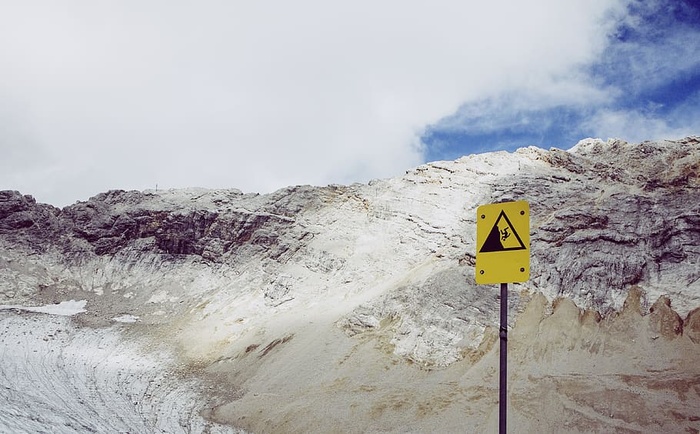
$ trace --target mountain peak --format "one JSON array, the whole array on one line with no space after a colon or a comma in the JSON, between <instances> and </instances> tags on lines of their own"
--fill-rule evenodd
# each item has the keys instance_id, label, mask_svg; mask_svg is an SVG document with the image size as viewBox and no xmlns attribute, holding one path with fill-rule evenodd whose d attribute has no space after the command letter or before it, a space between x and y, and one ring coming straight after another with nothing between
<instances>
[{"instance_id":1,"label":"mountain peak","mask_svg":"<svg viewBox=\"0 0 700 434\"><path fill-rule=\"evenodd\" d=\"M325 373L316 379L310 372L298 375L333 402L354 387L375 405L374 410L358 403L365 420L383 420L390 413L415 415L422 404L410 400L403 414L398 403L380 410L371 385L363 384L360 372L379 375L378 366L386 366L387 377L378 383L410 375L419 391L440 380L471 387L484 387L452 375L462 371L489 377L498 304L497 288L474 283L476 207L482 204L525 199L531 206L531 280L511 287L510 308L514 334L533 350L516 350L517 360L527 370L534 350L539 361L568 360L565 347L590 356L611 371L615 366L603 357L607 348L615 348L615 360L648 347L623 345L619 335L661 348L676 348L696 366L696 307L700 305L700 138L633 144L618 140L585 139L568 150L533 148L465 156L456 160L426 163L399 177L346 186L293 186L265 195L222 189L110 191L62 209L37 203L32 197L8 190L0 193L0 304L7 307L51 305L70 300L85 300L85 311L68 319L76 336L96 329L109 335L135 332L143 345L167 344L174 369L187 369L195 381L227 384L238 391L206 395L218 408L206 413L209 419L264 431L263 419L243 420L256 410L256 399L270 387L279 387L285 399L296 400L310 419L317 400L298 392L299 382L274 374L316 363ZM302 418L272 412L273 427L282 429L285 417L292 417L289 427L305 431ZM619 375L651 375L642 364L635 364ZM629 322L625 314L634 300L639 315ZM565 393L569 397L597 411L594 402ZM417 426L442 413L427 412ZM527 421L527 406L517 400ZM580 366L580 372L591 372L591 366ZM461 401L446 400L449 409ZM661 370L668 359L652 366Z\"/></svg>"}]
</instances>

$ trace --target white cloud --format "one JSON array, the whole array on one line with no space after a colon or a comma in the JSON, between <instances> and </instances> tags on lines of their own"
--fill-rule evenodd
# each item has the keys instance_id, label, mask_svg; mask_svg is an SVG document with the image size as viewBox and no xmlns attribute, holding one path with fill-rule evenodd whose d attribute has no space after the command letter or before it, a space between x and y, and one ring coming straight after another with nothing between
<instances>
[{"instance_id":1,"label":"white cloud","mask_svg":"<svg viewBox=\"0 0 700 434\"><path fill-rule=\"evenodd\" d=\"M691 7L683 2L668 0L647 0L635 2L634 13L628 14L620 21L617 36L622 39L610 45L601 60L598 73L604 76L627 92L642 92L648 89L667 84L670 80L696 73L700 65L700 30L695 22L689 23L677 18L678 10ZM692 10L687 13L697 13Z\"/></svg>"},{"instance_id":2,"label":"white cloud","mask_svg":"<svg viewBox=\"0 0 700 434\"><path fill-rule=\"evenodd\" d=\"M527 125L531 117L541 112L555 111L557 107L565 107L578 110L610 103L619 92L614 88L598 86L588 77L575 70L570 76L546 79L537 86L526 86L513 90L509 89L493 96L469 102L461 107L457 112L440 120L434 127L443 131L468 132L472 134L482 134L495 133L510 128ZM549 114L543 113L537 116L537 122L547 122Z\"/></svg>"},{"instance_id":3,"label":"white cloud","mask_svg":"<svg viewBox=\"0 0 700 434\"><path fill-rule=\"evenodd\" d=\"M695 135L700 131L700 121L696 118L687 122L675 122L678 118L669 118L638 110L610 109L600 109L582 126L588 130L593 132L593 136L605 139L612 138L619 138L631 142L639 142L647 140L674 139Z\"/></svg>"},{"instance_id":4,"label":"white cloud","mask_svg":"<svg viewBox=\"0 0 700 434\"><path fill-rule=\"evenodd\" d=\"M0 174L0 188L15 188L61 206L110 188L138 188L195 186L240 188L247 191L266 191L296 183L325 184L391 176L421 162L422 152L418 139L424 127L453 112L462 104L508 91L533 92L546 98L591 98L590 86L577 84L576 71L602 53L615 16L622 12L622 0L552 0L476 2L450 1L327 2L316 0L281 2L205 1L201 2L77 1L6 2L0 8L0 90L5 110L20 127L0 137L0 152L8 156ZM32 164L17 149L31 142L36 158Z\"/></svg>"}]
</instances>

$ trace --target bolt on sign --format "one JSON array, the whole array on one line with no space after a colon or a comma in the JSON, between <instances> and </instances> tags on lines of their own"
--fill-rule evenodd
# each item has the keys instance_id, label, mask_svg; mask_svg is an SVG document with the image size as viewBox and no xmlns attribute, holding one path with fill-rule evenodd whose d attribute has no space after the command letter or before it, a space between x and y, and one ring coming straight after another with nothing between
<instances>
[{"instance_id":1,"label":"bolt on sign","mask_svg":"<svg viewBox=\"0 0 700 434\"><path fill-rule=\"evenodd\" d=\"M530 266L529 202L524 201L517 201L479 206L477 210L477 220L476 283L481 284L488 284L522 282L529 280Z\"/></svg>"}]
</instances>

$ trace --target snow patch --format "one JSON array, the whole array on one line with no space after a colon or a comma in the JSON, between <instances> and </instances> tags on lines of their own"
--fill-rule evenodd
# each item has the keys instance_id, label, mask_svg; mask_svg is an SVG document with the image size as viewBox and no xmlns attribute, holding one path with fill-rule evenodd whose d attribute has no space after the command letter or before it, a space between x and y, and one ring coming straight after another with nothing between
<instances>
[{"instance_id":1,"label":"snow patch","mask_svg":"<svg viewBox=\"0 0 700 434\"><path fill-rule=\"evenodd\" d=\"M168 298L168 294L166 290L161 290L161 291L154 293L147 302L148 303L152 303L157 304L166 302Z\"/></svg>"},{"instance_id":2,"label":"snow patch","mask_svg":"<svg viewBox=\"0 0 700 434\"><path fill-rule=\"evenodd\" d=\"M154 351L144 355L138 344L127 341L113 328L91 329L76 328L66 316L30 317L10 314L0 316L0 400L2 407L0 414L0 433L35 433L39 432L68 433L98 432L103 433L187 433L238 434L244 432L234 428L205 421L200 414L204 404L199 398L198 391L200 387L195 381L179 379L171 373L173 354L163 351Z\"/></svg>"},{"instance_id":3,"label":"snow patch","mask_svg":"<svg viewBox=\"0 0 700 434\"><path fill-rule=\"evenodd\" d=\"M65 316L72 316L77 314L86 312L85 307L87 303L87 300L81 300L79 301L71 300L69 301L64 301L57 304L47 305L35 307L22 306L18 305L0 305L0 310L9 310L14 309L29 312L43 313L52 315Z\"/></svg>"},{"instance_id":4,"label":"snow patch","mask_svg":"<svg viewBox=\"0 0 700 434\"><path fill-rule=\"evenodd\" d=\"M140 318L137 316L129 314L125 314L117 317L112 318L113 321L123 323L134 323L140 321Z\"/></svg>"}]
</instances>

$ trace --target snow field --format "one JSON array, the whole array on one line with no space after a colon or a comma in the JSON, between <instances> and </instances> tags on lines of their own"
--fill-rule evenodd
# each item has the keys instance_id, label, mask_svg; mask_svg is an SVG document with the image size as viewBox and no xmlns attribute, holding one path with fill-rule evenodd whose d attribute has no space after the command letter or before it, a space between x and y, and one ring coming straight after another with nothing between
<instances>
[{"instance_id":1,"label":"snow field","mask_svg":"<svg viewBox=\"0 0 700 434\"><path fill-rule=\"evenodd\" d=\"M207 422L199 415L203 405L196 396L197 385L193 381L179 378L170 371L172 360L164 351L142 353L136 344L124 342L117 328L91 329L74 327L69 317L30 313L0 312L0 399L0 432L13 433L50 432L54 433L117 432L146 433L182 433L191 432L234 433L240 431Z\"/></svg>"}]
</instances>

